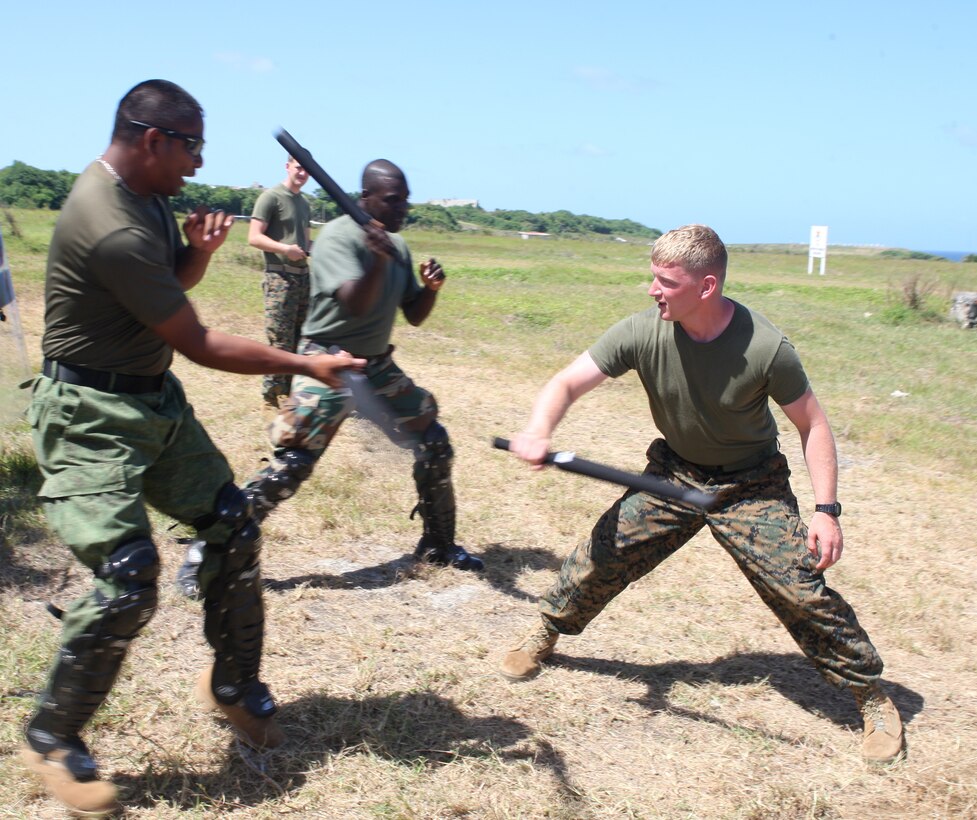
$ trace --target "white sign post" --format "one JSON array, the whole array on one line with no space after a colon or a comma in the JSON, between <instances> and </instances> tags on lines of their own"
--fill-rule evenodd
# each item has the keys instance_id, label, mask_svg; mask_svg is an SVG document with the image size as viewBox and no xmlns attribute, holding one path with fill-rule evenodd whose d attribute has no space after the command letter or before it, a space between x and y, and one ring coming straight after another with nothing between
<instances>
[{"instance_id":1,"label":"white sign post","mask_svg":"<svg viewBox=\"0 0 977 820\"><path fill-rule=\"evenodd\" d=\"M808 267L807 271L810 275L813 271L813 260L816 258L820 259L820 275L825 275L825 262L827 250L827 244L828 226L811 226Z\"/></svg>"}]
</instances>

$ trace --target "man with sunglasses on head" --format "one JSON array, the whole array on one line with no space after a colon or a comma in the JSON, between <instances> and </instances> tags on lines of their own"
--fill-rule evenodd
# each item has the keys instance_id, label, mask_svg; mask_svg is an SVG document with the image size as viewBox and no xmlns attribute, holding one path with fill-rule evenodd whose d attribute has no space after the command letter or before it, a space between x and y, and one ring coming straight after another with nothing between
<instances>
[{"instance_id":1,"label":"man with sunglasses on head","mask_svg":"<svg viewBox=\"0 0 977 820\"><path fill-rule=\"evenodd\" d=\"M98 779L95 762L79 734L108 695L131 642L151 618L157 606L160 562L145 504L195 528L205 546L199 578L204 604L204 631L215 658L199 678L195 694L207 707L219 710L249 744L257 748L278 746L284 738L273 717L277 707L259 675L263 630L259 561L261 535L246 497L234 483L230 466L195 417L179 381L169 370L175 349L202 366L243 374L292 373L339 385L339 370L365 363L346 355L301 356L202 326L185 293L202 279L212 255L223 243L233 219L200 207L183 222L183 239L167 201L202 164L203 111L183 88L161 79L135 85L119 102L110 147L79 176L63 208L50 245L46 282L43 374L35 380L29 414L43 485L38 493L52 527L93 575L93 589L62 612L62 643L46 686L28 723L22 758L53 795L75 812L99 814L117 809L115 785Z\"/></svg>"},{"instance_id":2,"label":"man with sunglasses on head","mask_svg":"<svg viewBox=\"0 0 977 820\"><path fill-rule=\"evenodd\" d=\"M311 209L300 190L308 180L308 172L292 157L288 157L286 164L286 177L283 182L261 193L254 206L248 232L248 244L264 252L265 272L263 286L266 335L271 346L292 352L296 350L309 303L309 283L308 254L310 246L309 228L311 219ZM273 373L264 377L262 396L265 404L277 410L280 399L286 397L290 390L291 376Z\"/></svg>"}]
</instances>

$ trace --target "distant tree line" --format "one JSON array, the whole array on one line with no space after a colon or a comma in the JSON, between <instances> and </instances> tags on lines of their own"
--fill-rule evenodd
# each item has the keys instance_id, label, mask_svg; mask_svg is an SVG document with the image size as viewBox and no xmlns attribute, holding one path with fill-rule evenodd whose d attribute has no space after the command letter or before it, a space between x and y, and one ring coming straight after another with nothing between
<instances>
[{"instance_id":1,"label":"distant tree line","mask_svg":"<svg viewBox=\"0 0 977 820\"><path fill-rule=\"evenodd\" d=\"M595 234L609 236L627 236L652 240L661 236L661 231L646 226L628 219L608 219L587 215L578 215L562 209L554 212L532 213L522 210L499 210L487 211L478 206L464 205L443 208L455 221L474 224L485 228L504 231L548 233L559 235L582 235ZM439 206L419 206L427 208L434 208Z\"/></svg>"},{"instance_id":2,"label":"distant tree line","mask_svg":"<svg viewBox=\"0 0 977 820\"><path fill-rule=\"evenodd\" d=\"M532 213L522 210L486 210L473 205L443 207L439 205L418 204L412 206L406 221L406 226L449 232L460 231L472 225L489 230L515 232L534 232L565 236L599 235L638 238L652 240L660 236L661 232L627 219L607 219L586 215L577 215L565 210L547 213ZM38 169L16 160L9 166L0 170L0 206L60 210L78 174L66 171L49 171ZM263 189L255 187L245 188L214 186L188 182L177 196L171 197L171 205L176 213L188 213L200 205L238 215L250 215L257 199ZM339 207L323 189L319 188L311 194L302 193L310 203L313 221L327 222L341 214ZM360 197L359 192L349 192L354 201Z\"/></svg>"},{"instance_id":3,"label":"distant tree line","mask_svg":"<svg viewBox=\"0 0 977 820\"><path fill-rule=\"evenodd\" d=\"M37 208L41 209L60 210L78 174L66 171L44 171L15 160L12 165L0 170L0 204L12 207Z\"/></svg>"}]
</instances>

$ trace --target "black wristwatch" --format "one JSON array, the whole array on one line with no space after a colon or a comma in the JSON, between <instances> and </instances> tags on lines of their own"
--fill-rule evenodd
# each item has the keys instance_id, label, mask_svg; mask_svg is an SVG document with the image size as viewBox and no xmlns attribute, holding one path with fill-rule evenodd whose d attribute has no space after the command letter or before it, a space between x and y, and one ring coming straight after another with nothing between
<instances>
[{"instance_id":1,"label":"black wristwatch","mask_svg":"<svg viewBox=\"0 0 977 820\"><path fill-rule=\"evenodd\" d=\"M842 514L842 506L838 501L830 504L815 504L815 512L824 512L837 518Z\"/></svg>"}]
</instances>

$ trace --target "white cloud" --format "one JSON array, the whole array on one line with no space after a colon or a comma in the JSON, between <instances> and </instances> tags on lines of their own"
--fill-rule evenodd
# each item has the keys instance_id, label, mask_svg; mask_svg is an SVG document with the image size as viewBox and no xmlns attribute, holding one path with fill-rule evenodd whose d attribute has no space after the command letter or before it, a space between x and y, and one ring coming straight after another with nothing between
<instances>
[{"instance_id":1,"label":"white cloud","mask_svg":"<svg viewBox=\"0 0 977 820\"><path fill-rule=\"evenodd\" d=\"M271 58L259 56L246 55L239 52L219 52L214 55L215 60L228 66L235 70L253 73L267 73L273 71L275 66Z\"/></svg>"}]
</instances>

